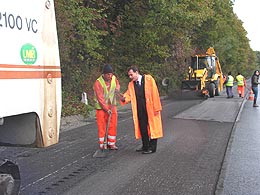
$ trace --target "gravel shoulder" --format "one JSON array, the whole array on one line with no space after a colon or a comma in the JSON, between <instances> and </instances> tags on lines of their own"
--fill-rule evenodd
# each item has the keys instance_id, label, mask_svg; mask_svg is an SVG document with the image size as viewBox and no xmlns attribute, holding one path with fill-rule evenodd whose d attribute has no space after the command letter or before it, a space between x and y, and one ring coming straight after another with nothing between
<instances>
[{"instance_id":1,"label":"gravel shoulder","mask_svg":"<svg viewBox=\"0 0 260 195\"><path fill-rule=\"evenodd\" d=\"M79 115L74 115L63 117L61 119L60 127L60 131L61 133L72 129L76 128L96 122L95 110L94 110L90 113L89 117L85 118L84 119L83 115L77 114ZM118 113L120 114L121 111L127 110L131 108L131 104L127 104L129 105L121 106L122 105L117 106Z\"/></svg>"}]
</instances>

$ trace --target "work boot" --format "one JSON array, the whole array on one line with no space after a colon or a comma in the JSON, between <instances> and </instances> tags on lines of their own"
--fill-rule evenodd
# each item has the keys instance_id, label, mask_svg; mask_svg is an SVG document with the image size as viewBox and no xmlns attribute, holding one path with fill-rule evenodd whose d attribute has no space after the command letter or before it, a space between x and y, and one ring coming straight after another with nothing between
<instances>
[{"instance_id":1,"label":"work boot","mask_svg":"<svg viewBox=\"0 0 260 195\"><path fill-rule=\"evenodd\" d=\"M253 107L260 107L256 104L253 104Z\"/></svg>"},{"instance_id":2,"label":"work boot","mask_svg":"<svg viewBox=\"0 0 260 195\"><path fill-rule=\"evenodd\" d=\"M118 150L118 147L115 145L110 145L107 147L111 150Z\"/></svg>"}]
</instances>

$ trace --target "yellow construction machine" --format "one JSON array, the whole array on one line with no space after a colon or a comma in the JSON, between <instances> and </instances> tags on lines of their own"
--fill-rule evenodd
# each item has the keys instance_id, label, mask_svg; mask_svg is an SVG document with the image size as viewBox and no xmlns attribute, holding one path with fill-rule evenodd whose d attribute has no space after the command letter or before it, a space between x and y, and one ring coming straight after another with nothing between
<instances>
[{"instance_id":1,"label":"yellow construction machine","mask_svg":"<svg viewBox=\"0 0 260 195\"><path fill-rule=\"evenodd\" d=\"M206 97L210 97L219 96L221 91L223 90L223 86L224 80L222 71L220 63L218 58L213 47L210 47L205 54L199 54L192 56L191 57L191 64L189 67L188 73L186 77L182 82L182 89L188 89L193 90L200 91L202 95Z\"/></svg>"}]
</instances>

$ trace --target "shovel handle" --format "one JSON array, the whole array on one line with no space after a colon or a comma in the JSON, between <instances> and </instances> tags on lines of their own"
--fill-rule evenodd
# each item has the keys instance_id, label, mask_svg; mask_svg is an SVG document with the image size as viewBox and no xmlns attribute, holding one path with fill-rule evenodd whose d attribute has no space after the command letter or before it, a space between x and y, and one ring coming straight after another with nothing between
<instances>
[{"instance_id":1,"label":"shovel handle","mask_svg":"<svg viewBox=\"0 0 260 195\"><path fill-rule=\"evenodd\" d=\"M113 109L112 108L114 107L113 103L116 97L116 95L114 94L112 102L111 112L109 112L109 115L106 127L105 135L104 144L104 149L107 149L107 142L108 132L108 128L109 128L112 115L112 111Z\"/></svg>"}]
</instances>

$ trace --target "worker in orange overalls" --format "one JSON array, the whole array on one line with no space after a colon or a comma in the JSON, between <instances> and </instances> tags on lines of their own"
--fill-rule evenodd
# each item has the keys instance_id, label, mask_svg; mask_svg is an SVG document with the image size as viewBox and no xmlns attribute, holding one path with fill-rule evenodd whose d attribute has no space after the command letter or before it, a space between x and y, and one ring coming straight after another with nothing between
<instances>
[{"instance_id":1,"label":"worker in orange overalls","mask_svg":"<svg viewBox=\"0 0 260 195\"><path fill-rule=\"evenodd\" d=\"M239 71L237 77L236 75L237 85L237 89L239 96L240 97L244 98L244 92L246 85L246 81L244 77L244 75L243 77Z\"/></svg>"},{"instance_id":2,"label":"worker in orange overalls","mask_svg":"<svg viewBox=\"0 0 260 195\"><path fill-rule=\"evenodd\" d=\"M117 119L118 117L116 105L115 91L119 91L120 89L120 85L118 80L113 73L113 71L112 67L108 64L106 64L103 69L103 73L95 82L93 87L94 91L94 96L96 112L96 119L98 130L99 145L100 149L106 149L104 144L107 125L109 125L108 128L107 143L107 147L112 150L117 150L118 148L116 145L117 123ZM110 123L108 124L109 117L111 114Z\"/></svg>"},{"instance_id":3,"label":"worker in orange overalls","mask_svg":"<svg viewBox=\"0 0 260 195\"><path fill-rule=\"evenodd\" d=\"M156 152L157 144L157 139L163 137L163 134L161 116L162 107L161 105L160 98L158 90L156 83L154 79L151 75L145 74L141 75L137 67L133 66L128 69L128 75L131 80L128 85L127 91L123 94L119 94L120 100L123 105L131 102L133 117L134 124L135 134L136 139L142 139L142 146L136 149L137 152L142 152L142 154L150 154Z\"/></svg>"}]
</instances>

